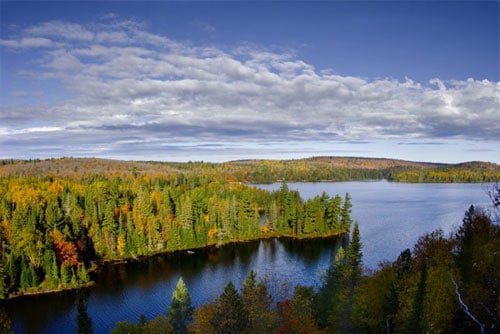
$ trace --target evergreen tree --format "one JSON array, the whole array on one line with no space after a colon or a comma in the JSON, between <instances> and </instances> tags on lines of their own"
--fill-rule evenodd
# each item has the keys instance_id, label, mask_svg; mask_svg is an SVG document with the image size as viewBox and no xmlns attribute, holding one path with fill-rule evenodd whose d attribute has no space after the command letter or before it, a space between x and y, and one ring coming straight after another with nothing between
<instances>
[{"instance_id":1,"label":"evergreen tree","mask_svg":"<svg viewBox=\"0 0 500 334\"><path fill-rule=\"evenodd\" d=\"M106 205L104 213L104 218L102 224L102 233L105 241L106 249L106 254L109 256L113 256L116 251L116 242L117 230L118 224L116 220L115 210L116 206L113 201L109 200Z\"/></svg>"},{"instance_id":2,"label":"evergreen tree","mask_svg":"<svg viewBox=\"0 0 500 334\"><path fill-rule=\"evenodd\" d=\"M345 196L344 201L341 212L341 224L342 232L349 232L351 227L352 221L351 216L352 206L351 201L351 197L349 193L346 193Z\"/></svg>"},{"instance_id":3,"label":"evergreen tree","mask_svg":"<svg viewBox=\"0 0 500 334\"><path fill-rule=\"evenodd\" d=\"M90 280L89 274L84 264L83 263L79 265L77 269L77 277L79 282L82 283L88 283Z\"/></svg>"},{"instance_id":4,"label":"evergreen tree","mask_svg":"<svg viewBox=\"0 0 500 334\"><path fill-rule=\"evenodd\" d=\"M46 225L51 229L57 229L62 230L64 223L64 216L62 211L56 198L50 197L45 211L45 217Z\"/></svg>"},{"instance_id":5,"label":"evergreen tree","mask_svg":"<svg viewBox=\"0 0 500 334\"><path fill-rule=\"evenodd\" d=\"M60 281L59 272L59 267L58 267L56 258L55 254L53 254L52 259L52 263L51 270L49 278L50 283L52 288L53 288L57 287Z\"/></svg>"},{"instance_id":6,"label":"evergreen tree","mask_svg":"<svg viewBox=\"0 0 500 334\"><path fill-rule=\"evenodd\" d=\"M348 266L350 273L350 280L353 285L359 284L361 279L362 271L362 250L361 252L362 245L360 239L360 235L358 223L356 222L354 226L351 240L346 253L347 266Z\"/></svg>"},{"instance_id":7,"label":"evergreen tree","mask_svg":"<svg viewBox=\"0 0 500 334\"><path fill-rule=\"evenodd\" d=\"M17 285L19 272L19 267L18 260L12 251L9 255L8 270L8 274L10 282L10 285L13 287Z\"/></svg>"},{"instance_id":8,"label":"evergreen tree","mask_svg":"<svg viewBox=\"0 0 500 334\"><path fill-rule=\"evenodd\" d=\"M37 287L39 284L39 278L33 265L31 263L29 266L29 271L30 281L31 287Z\"/></svg>"},{"instance_id":9,"label":"evergreen tree","mask_svg":"<svg viewBox=\"0 0 500 334\"><path fill-rule=\"evenodd\" d=\"M333 311L330 316L330 320L332 327L342 332L350 332L356 330L356 321L354 309L354 303L361 283L362 275L362 254L361 250L362 246L360 240L358 223L355 223L350 243L347 249L343 267L341 271L340 284L339 288L336 294L336 302Z\"/></svg>"},{"instance_id":10,"label":"evergreen tree","mask_svg":"<svg viewBox=\"0 0 500 334\"><path fill-rule=\"evenodd\" d=\"M30 274L28 265L27 265L24 257L22 257L21 260L21 265L20 284L20 288L25 291L30 287L32 286L31 276Z\"/></svg>"},{"instance_id":11,"label":"evergreen tree","mask_svg":"<svg viewBox=\"0 0 500 334\"><path fill-rule=\"evenodd\" d=\"M73 267L72 269L71 267L71 273L70 286L73 287L77 286L77 278L76 274Z\"/></svg>"},{"instance_id":12,"label":"evergreen tree","mask_svg":"<svg viewBox=\"0 0 500 334\"><path fill-rule=\"evenodd\" d=\"M342 201L341 196L337 195L330 199L326 203L327 205L325 209L325 222L330 232L340 232L341 230L340 222L341 206Z\"/></svg>"},{"instance_id":13,"label":"evergreen tree","mask_svg":"<svg viewBox=\"0 0 500 334\"><path fill-rule=\"evenodd\" d=\"M256 274L253 270L251 270L243 283L241 294L241 299L248 316L248 330L255 333L270 333L275 325L277 320L277 314L271 309L272 303L272 297L263 281L257 283Z\"/></svg>"},{"instance_id":14,"label":"evergreen tree","mask_svg":"<svg viewBox=\"0 0 500 334\"><path fill-rule=\"evenodd\" d=\"M340 247L335 255L334 259L322 278L322 284L314 299L314 308L315 317L321 327L325 327L329 325L329 316L331 311L336 303L337 292L340 288L342 283L341 281L345 271L345 258L346 256L344 248Z\"/></svg>"},{"instance_id":15,"label":"evergreen tree","mask_svg":"<svg viewBox=\"0 0 500 334\"><path fill-rule=\"evenodd\" d=\"M327 271L325 276L323 285L316 296L314 302L315 306L314 310L319 323L322 327L327 326L337 331L344 332L349 332L355 330L356 322L354 311L354 303L361 283L362 275L362 255L358 224L356 223L354 227L350 243L345 252L343 248L339 249L332 264Z\"/></svg>"},{"instance_id":16,"label":"evergreen tree","mask_svg":"<svg viewBox=\"0 0 500 334\"><path fill-rule=\"evenodd\" d=\"M216 304L216 308L215 313L210 321L210 322L218 334L230 334L243 333L248 325L248 316L241 299L233 283L229 282L226 286L223 293L219 298Z\"/></svg>"},{"instance_id":17,"label":"evergreen tree","mask_svg":"<svg viewBox=\"0 0 500 334\"><path fill-rule=\"evenodd\" d=\"M8 290L6 285L5 282L6 275L5 274L4 266L4 262L3 260L0 264L0 299L4 298L7 294Z\"/></svg>"},{"instance_id":18,"label":"evergreen tree","mask_svg":"<svg viewBox=\"0 0 500 334\"><path fill-rule=\"evenodd\" d=\"M191 298L185 284L181 276L178 281L175 289L173 293L171 303L167 311L167 320L173 329L175 333L179 333L183 334L188 332L187 326L192 320L194 308L191 303Z\"/></svg>"},{"instance_id":19,"label":"evergreen tree","mask_svg":"<svg viewBox=\"0 0 500 334\"><path fill-rule=\"evenodd\" d=\"M70 270L66 264L62 264L60 270L61 275L61 279L60 281L63 287L64 287L70 282L71 276Z\"/></svg>"}]
</instances>

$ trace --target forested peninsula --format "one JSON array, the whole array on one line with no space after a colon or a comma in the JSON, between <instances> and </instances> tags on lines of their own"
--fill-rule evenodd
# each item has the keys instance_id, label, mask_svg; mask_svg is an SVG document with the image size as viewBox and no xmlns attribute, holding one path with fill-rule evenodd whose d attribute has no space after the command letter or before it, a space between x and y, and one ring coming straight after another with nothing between
<instances>
[{"instance_id":1,"label":"forested peninsula","mask_svg":"<svg viewBox=\"0 0 500 334\"><path fill-rule=\"evenodd\" d=\"M290 190L284 182L280 189L272 193L234 181L234 176L204 170L202 163L183 170L169 167L160 172L155 165L131 163L131 168L124 168L121 162L111 169L106 161L87 160L100 168L86 167L83 159L71 169L59 167L65 160L55 160L50 166L51 172L38 173L34 172L0 177L0 244L2 248L2 266L0 270L0 296L4 298L25 294L40 293L85 286L91 282L89 271L96 269L102 261L124 260L161 253L274 237L309 238L327 237L349 233L351 225L351 204L349 195L331 197L325 194L304 201L297 191ZM152 166L152 170L143 170L140 166ZM20 172L23 165L32 163L18 163Z\"/></svg>"}]
</instances>

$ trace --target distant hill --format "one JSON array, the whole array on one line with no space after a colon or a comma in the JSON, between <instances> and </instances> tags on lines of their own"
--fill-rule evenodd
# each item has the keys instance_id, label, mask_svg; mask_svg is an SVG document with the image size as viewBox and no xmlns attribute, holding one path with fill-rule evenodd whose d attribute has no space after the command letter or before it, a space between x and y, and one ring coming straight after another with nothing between
<instances>
[{"instance_id":1,"label":"distant hill","mask_svg":"<svg viewBox=\"0 0 500 334\"><path fill-rule=\"evenodd\" d=\"M249 163L249 164L268 161L279 161L291 164L303 162L314 164L328 164L335 167L352 168L359 168L374 169L398 167L433 167L446 166L447 164L440 163L418 162L394 159L380 158L352 157L319 156L315 157L301 159L283 160L239 160L228 162L231 163Z\"/></svg>"},{"instance_id":2,"label":"distant hill","mask_svg":"<svg viewBox=\"0 0 500 334\"><path fill-rule=\"evenodd\" d=\"M286 181L346 181L353 180L386 179L398 182L496 182L500 181L500 165L488 162L474 161L455 164L420 162L381 158L347 157L336 157L320 156L302 159L282 160L239 160L222 163L190 162L185 163L173 162L143 161L127 161L93 158L66 158L39 160L0 160L0 177L19 176L52 177L63 177L78 178L88 176L99 175L111 177L148 176L152 177L162 175L175 177L180 174L195 174L216 179L223 178L233 181L255 183L266 183Z\"/></svg>"}]
</instances>

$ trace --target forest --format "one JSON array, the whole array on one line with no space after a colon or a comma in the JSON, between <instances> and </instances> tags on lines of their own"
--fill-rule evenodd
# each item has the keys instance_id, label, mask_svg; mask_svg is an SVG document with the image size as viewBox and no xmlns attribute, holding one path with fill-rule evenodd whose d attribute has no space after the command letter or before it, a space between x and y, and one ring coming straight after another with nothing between
<instances>
[{"instance_id":1,"label":"forest","mask_svg":"<svg viewBox=\"0 0 500 334\"><path fill-rule=\"evenodd\" d=\"M457 164L444 164L375 158L335 157L315 157L306 159L288 160L245 160L214 163L199 161L183 163L150 161L146 162L109 160L92 158L67 158L40 160L0 160L0 177L11 177L34 176L40 178L47 176L77 178L96 175L126 178L132 175L154 177L174 176L180 174L190 175L195 174L199 176L225 180L230 182L255 183L295 182L346 181L385 179L394 182L425 183L447 183L496 182L500 181L500 165L486 162L469 162Z\"/></svg>"},{"instance_id":2,"label":"forest","mask_svg":"<svg viewBox=\"0 0 500 334\"><path fill-rule=\"evenodd\" d=\"M286 182L298 181L386 179L402 182L479 182L500 180L500 170L497 164L477 162L454 165L430 164L381 159L319 157L310 159L283 161L237 161L219 164L200 162L179 163L141 162L70 158L24 161L0 160L0 299L91 286L93 273L103 262L124 260L157 254L273 237L310 238L350 235L351 241L345 249L341 248L323 278L320 289L298 286L287 298L275 299L270 293L265 281L252 271L239 292L231 282L219 298L196 309L190 305L187 287L180 281L167 312L150 321L143 319L137 324L125 322L117 324L116 333L148 332L241 333L258 331L265 333L382 332L495 332L499 325L499 275L498 252L500 248L498 212L500 197L497 187L493 197L497 210L493 214L472 206L466 213L461 227L451 237L438 230L420 238L413 250L407 249L393 263L384 263L376 270L369 272L362 266L362 245L357 227L351 220L351 199L349 194L331 196L324 194L304 201L297 191L289 189ZM282 182L281 188L271 193L250 185L259 182ZM7 323L0 312L0 326Z\"/></svg>"},{"instance_id":3,"label":"forest","mask_svg":"<svg viewBox=\"0 0 500 334\"><path fill-rule=\"evenodd\" d=\"M170 304L165 312L148 321L142 315L138 323L124 321L116 324L112 334L137 333L352 333L498 333L500 324L499 314L500 308L500 266L497 253L500 248L500 228L499 223L500 191L497 187L493 198L496 210L492 213L472 206L466 211L461 225L447 238L440 229L421 236L412 249L405 249L395 261L383 263L374 271L363 270L362 245L357 224L355 224L349 243L345 248L340 247L329 268L323 273L321 286L317 289L306 286L295 286L292 293L272 297L266 281L251 270L238 291L230 281L220 296L213 301L195 308L191 304L189 292L181 277L173 293Z\"/></svg>"},{"instance_id":4,"label":"forest","mask_svg":"<svg viewBox=\"0 0 500 334\"><path fill-rule=\"evenodd\" d=\"M154 177L129 175L125 178L96 175L81 178L55 177L6 177L0 179L0 244L2 248L0 294L2 298L24 294L85 286L91 283L89 271L97 269L99 262L141 257L155 254L272 237L312 238L347 234L351 227L351 204L349 195L331 197L325 194L303 201L297 191L289 190L285 182L280 189L272 193L239 183L204 175L180 174Z\"/></svg>"}]
</instances>

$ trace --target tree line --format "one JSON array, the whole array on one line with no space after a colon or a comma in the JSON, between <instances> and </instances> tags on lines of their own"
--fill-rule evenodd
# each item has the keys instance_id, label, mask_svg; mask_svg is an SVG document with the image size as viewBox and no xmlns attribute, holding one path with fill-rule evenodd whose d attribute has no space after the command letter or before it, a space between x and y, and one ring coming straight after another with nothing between
<instances>
[{"instance_id":1,"label":"tree line","mask_svg":"<svg viewBox=\"0 0 500 334\"><path fill-rule=\"evenodd\" d=\"M466 212L461 225L446 238L440 229L420 237L413 249L405 249L395 261L381 263L374 272L362 268L362 247L357 224L354 226L348 246L339 248L330 266L322 276L322 283L318 289L306 286L296 286L292 294L283 297L271 295L266 281L251 270L238 292L233 282L229 282L219 297L194 309L186 286L180 277L166 313L148 321L143 316L139 322L118 322L112 334L133 333L427 333L498 333L500 322L499 316L500 300L499 290L500 266L497 253L500 248L500 229L497 215L500 201L500 192L497 187L494 199L497 208L494 216L482 209L471 206Z\"/></svg>"},{"instance_id":2,"label":"tree line","mask_svg":"<svg viewBox=\"0 0 500 334\"><path fill-rule=\"evenodd\" d=\"M176 251L249 240L276 237L311 238L347 234L351 227L351 199L347 193L344 198L323 194L305 201L284 183L278 191L270 192L236 182L204 175L180 173L158 177L131 175L125 178L97 175L78 178L45 176L41 178L32 176L0 178L0 246L2 250L0 273L0 297L85 286L91 282L90 272L102 261L133 258L171 251Z\"/></svg>"},{"instance_id":3,"label":"tree line","mask_svg":"<svg viewBox=\"0 0 500 334\"><path fill-rule=\"evenodd\" d=\"M384 179L396 182L496 182L500 181L500 168L498 164L483 162L471 162L456 164L445 164L417 162L389 159L342 157L315 157L306 159L290 160L249 160L214 163L199 161L183 163L148 161L144 162L124 161L89 158L69 158L38 160L0 160L0 177L14 176L19 177L33 176L42 178L50 175L57 178L66 177L77 179L97 175L126 178L132 176L136 177L140 176L161 177L165 175L197 175L234 182L254 183L293 182L346 181Z\"/></svg>"}]
</instances>

